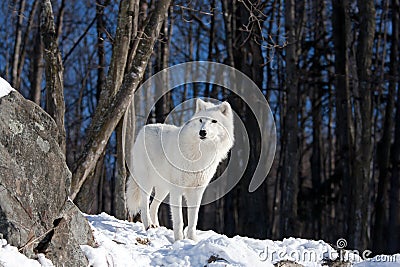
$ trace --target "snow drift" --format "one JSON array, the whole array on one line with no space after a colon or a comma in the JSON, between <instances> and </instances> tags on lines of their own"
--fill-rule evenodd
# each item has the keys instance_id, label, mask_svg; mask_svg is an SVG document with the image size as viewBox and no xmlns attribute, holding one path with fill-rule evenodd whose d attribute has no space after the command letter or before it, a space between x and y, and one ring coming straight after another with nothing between
<instances>
[{"instance_id":1,"label":"snow drift","mask_svg":"<svg viewBox=\"0 0 400 267\"><path fill-rule=\"evenodd\" d=\"M348 251L339 252L326 242L294 238L289 238L282 241L260 240L237 236L230 238L212 231L198 231L199 241L183 240L174 242L172 230L161 227L144 231L142 223L132 223L120 220L103 213L99 215L86 215L92 228L97 243L94 248L86 245L80 246L89 260L89 265L94 267L123 266L205 266L274 266L278 263L287 260L309 267L320 266L341 266L339 265L331 265L341 254L353 267L400 267L400 254L389 256L380 256L367 260L363 260L355 253ZM51 262L42 255L38 255L38 261L29 259L18 252L17 248L8 245L4 239L0 243L0 266L8 267L21 266L27 267L32 266L52 266Z\"/></svg>"}]
</instances>

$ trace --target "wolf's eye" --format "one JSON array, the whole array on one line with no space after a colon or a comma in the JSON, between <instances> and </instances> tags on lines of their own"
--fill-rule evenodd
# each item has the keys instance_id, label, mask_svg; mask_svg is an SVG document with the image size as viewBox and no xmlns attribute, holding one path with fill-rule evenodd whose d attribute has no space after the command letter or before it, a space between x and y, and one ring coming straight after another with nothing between
<instances>
[{"instance_id":1,"label":"wolf's eye","mask_svg":"<svg viewBox=\"0 0 400 267\"><path fill-rule=\"evenodd\" d=\"M204 122L202 120L202 119L199 119L200 123Z\"/></svg>"},{"instance_id":2,"label":"wolf's eye","mask_svg":"<svg viewBox=\"0 0 400 267\"><path fill-rule=\"evenodd\" d=\"M212 123L217 123L217 120L212 120Z\"/></svg>"}]
</instances>

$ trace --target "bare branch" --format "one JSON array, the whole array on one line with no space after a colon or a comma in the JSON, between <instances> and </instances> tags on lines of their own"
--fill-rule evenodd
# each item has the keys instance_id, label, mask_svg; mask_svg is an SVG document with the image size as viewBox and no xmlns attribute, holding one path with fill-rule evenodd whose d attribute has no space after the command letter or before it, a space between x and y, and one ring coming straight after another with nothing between
<instances>
[{"instance_id":1,"label":"bare branch","mask_svg":"<svg viewBox=\"0 0 400 267\"><path fill-rule=\"evenodd\" d=\"M60 52L58 46L57 34L55 29L54 18L51 2L50 0L42 0L41 7L41 19L40 26L44 47L45 70L46 82L46 110L55 121L59 130L58 142L63 153L65 154L66 139L66 135L64 123L65 106L63 88L63 66Z\"/></svg>"}]
</instances>

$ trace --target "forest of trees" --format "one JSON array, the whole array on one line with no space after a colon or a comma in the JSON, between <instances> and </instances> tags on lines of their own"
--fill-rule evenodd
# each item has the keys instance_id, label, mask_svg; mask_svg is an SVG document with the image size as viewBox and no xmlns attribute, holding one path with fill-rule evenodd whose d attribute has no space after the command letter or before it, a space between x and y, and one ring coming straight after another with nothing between
<instances>
[{"instance_id":1,"label":"forest of trees","mask_svg":"<svg viewBox=\"0 0 400 267\"><path fill-rule=\"evenodd\" d=\"M224 197L200 208L199 229L213 229L223 234L276 239L290 236L319 239L334 243L339 238L346 238L350 248L369 249L376 253L394 253L400 251L400 131L399 48L399 0L284 0L216 0L194 1L172 0L5 0L0 3L0 74L25 96L44 108L55 120L59 128L59 144L64 149L69 167L73 175L71 196L82 211L89 213L106 212L124 220L128 218L124 205L125 180L129 173L124 163L129 156L125 149L134 139L134 132L145 123L163 122L170 111L181 102L194 97L208 97L228 100L247 128L250 142L250 159L243 177L235 188ZM224 63L250 76L269 103L275 119L278 143L275 158L269 175L260 188L250 194L248 187L260 154L260 133L256 126L254 115L241 99L224 88L205 84L194 84L176 88L157 101L151 118L134 118L135 110L129 105L136 87L147 78L161 70L179 63L201 60ZM171 226L166 205L161 208L161 224ZM133 101L144 105L151 97L151 92L147 92Z\"/></svg>"}]
</instances>

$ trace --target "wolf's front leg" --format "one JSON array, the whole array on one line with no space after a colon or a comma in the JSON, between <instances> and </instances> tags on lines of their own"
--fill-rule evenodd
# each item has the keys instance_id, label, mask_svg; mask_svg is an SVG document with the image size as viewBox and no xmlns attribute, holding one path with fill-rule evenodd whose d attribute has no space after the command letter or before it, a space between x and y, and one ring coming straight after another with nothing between
<instances>
[{"instance_id":1,"label":"wolf's front leg","mask_svg":"<svg viewBox=\"0 0 400 267\"><path fill-rule=\"evenodd\" d=\"M186 198L188 206L187 213L188 211L188 221L187 238L196 241L198 240L196 232L196 230L198 219L198 215L202 197L204 190L205 189L196 189L186 194Z\"/></svg>"},{"instance_id":2,"label":"wolf's front leg","mask_svg":"<svg viewBox=\"0 0 400 267\"><path fill-rule=\"evenodd\" d=\"M172 216L173 224L173 228L175 241L183 239L183 226L182 205L182 196L179 194L172 194L171 192L170 197L170 207Z\"/></svg>"}]
</instances>

